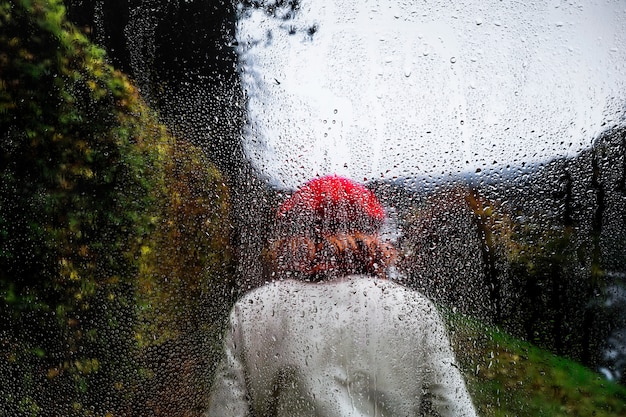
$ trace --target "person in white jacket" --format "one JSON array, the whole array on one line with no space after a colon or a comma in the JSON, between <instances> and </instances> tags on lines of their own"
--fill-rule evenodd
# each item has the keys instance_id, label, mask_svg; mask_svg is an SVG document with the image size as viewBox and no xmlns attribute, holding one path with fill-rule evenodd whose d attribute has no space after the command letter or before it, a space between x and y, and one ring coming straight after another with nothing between
<instances>
[{"instance_id":1,"label":"person in white jacket","mask_svg":"<svg viewBox=\"0 0 626 417\"><path fill-rule=\"evenodd\" d=\"M224 343L223 357L218 367L211 392L208 417L294 417L298 416L335 417L398 417L430 415L475 417L476 413L455 360L441 317L432 303L420 294L391 281L384 275L395 259L395 249L380 238L379 231L384 219L384 209L370 190L347 179L331 176L310 181L285 202L278 211L280 238L272 243L269 253L277 280L246 294L232 309Z\"/></svg>"}]
</instances>

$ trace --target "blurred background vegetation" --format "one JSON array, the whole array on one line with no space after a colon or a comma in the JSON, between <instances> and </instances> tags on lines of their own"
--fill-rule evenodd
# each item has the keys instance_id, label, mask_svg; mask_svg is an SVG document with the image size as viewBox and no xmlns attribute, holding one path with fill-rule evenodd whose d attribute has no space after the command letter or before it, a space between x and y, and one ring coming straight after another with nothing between
<instances>
[{"instance_id":1,"label":"blurred background vegetation","mask_svg":"<svg viewBox=\"0 0 626 417\"><path fill-rule=\"evenodd\" d=\"M170 134L144 102L128 78L107 63L105 53L67 21L62 1L24 1L0 2L0 130L2 145L0 176L0 410L2 416L41 415L143 415L166 414L171 402L162 400L165 370L185 373L187 384L169 395L189 409L202 408L207 375L219 350L220 320L229 304L223 289L231 278L229 194L220 174L197 147ZM162 350L179 353L166 361L156 359Z\"/></svg>"},{"instance_id":2,"label":"blurred background vegetation","mask_svg":"<svg viewBox=\"0 0 626 417\"><path fill-rule=\"evenodd\" d=\"M280 193L256 189L237 143L237 130L243 119L233 55L223 38L234 18L232 2L152 2L161 19L152 32L138 35L154 38L155 45L140 42L153 61L134 61L124 46L123 30L136 10L128 1L94 2L50 0L0 0L0 390L0 416L198 416L205 410L209 385L220 349L223 321L233 300L243 291L262 282L242 280L242 270L254 276L255 267L241 247L260 245ZM449 321L454 346L481 416L618 416L626 414L626 388L596 373L607 337L624 323L624 308L604 308L610 288L624 288L617 272L626 270L623 194L626 162L624 132L609 132L588 151L573 159L552 161L532 174L490 182L479 176L425 191L393 183L374 185L381 199L398 210L402 253L400 266L405 284L424 292L442 306ZM198 48L216 52L213 57L198 55ZM98 15L105 32L92 28ZM203 26L212 34L199 36ZM210 103L194 108L202 99Z\"/></svg>"}]
</instances>

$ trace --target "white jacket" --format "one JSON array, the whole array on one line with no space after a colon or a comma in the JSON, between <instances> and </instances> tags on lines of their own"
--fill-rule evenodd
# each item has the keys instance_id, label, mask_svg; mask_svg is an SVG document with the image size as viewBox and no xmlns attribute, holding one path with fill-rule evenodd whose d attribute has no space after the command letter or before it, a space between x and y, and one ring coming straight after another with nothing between
<instances>
[{"instance_id":1,"label":"white jacket","mask_svg":"<svg viewBox=\"0 0 626 417\"><path fill-rule=\"evenodd\" d=\"M413 416L433 414L443 416L477 416L455 362L441 318L432 303L418 293L387 280L361 276L352 276L320 283L312 283L290 280L274 282L252 291L236 303L230 315L230 326L225 338L223 358L217 370L211 396L208 417L292 417L309 416L328 417Z\"/></svg>"}]
</instances>

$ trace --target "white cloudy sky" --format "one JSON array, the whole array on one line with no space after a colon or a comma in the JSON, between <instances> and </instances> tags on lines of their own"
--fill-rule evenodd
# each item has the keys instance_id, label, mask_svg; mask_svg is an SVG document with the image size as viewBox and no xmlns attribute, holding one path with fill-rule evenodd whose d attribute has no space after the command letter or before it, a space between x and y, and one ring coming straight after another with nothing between
<instances>
[{"instance_id":1,"label":"white cloudy sky","mask_svg":"<svg viewBox=\"0 0 626 417\"><path fill-rule=\"evenodd\" d=\"M589 145L605 124L623 123L626 89L626 1L500 1L496 0L430 1L303 0L295 18L286 20L270 16L260 9L242 14L237 29L243 84L248 96L248 123L244 139L245 151L268 180L277 186L291 188L318 174L338 173L358 180L447 174L548 159L556 155L575 154Z\"/></svg>"}]
</instances>

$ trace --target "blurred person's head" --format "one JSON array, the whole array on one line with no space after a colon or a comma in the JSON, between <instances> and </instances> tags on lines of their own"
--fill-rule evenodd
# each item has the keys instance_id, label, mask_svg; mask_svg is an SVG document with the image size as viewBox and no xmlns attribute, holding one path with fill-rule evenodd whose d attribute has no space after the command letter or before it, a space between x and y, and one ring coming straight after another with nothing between
<instances>
[{"instance_id":1,"label":"blurred person's head","mask_svg":"<svg viewBox=\"0 0 626 417\"><path fill-rule=\"evenodd\" d=\"M387 269L395 261L396 251L392 244L382 241L380 230L385 220L385 210L372 191L348 179L336 176L327 176L311 180L299 189L279 207L277 214L277 237L270 245L268 253L273 272L283 276L290 276L315 281L351 274L363 274L385 277Z\"/></svg>"}]
</instances>

